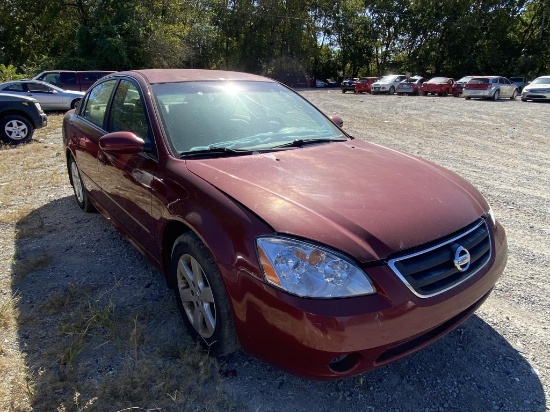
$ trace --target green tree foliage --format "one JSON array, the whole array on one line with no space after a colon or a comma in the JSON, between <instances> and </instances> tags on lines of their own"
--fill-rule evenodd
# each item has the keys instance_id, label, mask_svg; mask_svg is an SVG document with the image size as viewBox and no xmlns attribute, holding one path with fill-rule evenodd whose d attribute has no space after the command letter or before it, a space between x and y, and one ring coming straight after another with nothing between
<instances>
[{"instance_id":1,"label":"green tree foliage","mask_svg":"<svg viewBox=\"0 0 550 412\"><path fill-rule=\"evenodd\" d=\"M550 61L550 0L199 0L42 0L38 3L25 0L0 0L0 63L26 74L49 68L122 70L137 68L195 67L239 70L263 74L294 84L306 76L322 78L387 74L391 72L408 72L428 76L435 75L494 74L535 76L548 73Z\"/></svg>"}]
</instances>

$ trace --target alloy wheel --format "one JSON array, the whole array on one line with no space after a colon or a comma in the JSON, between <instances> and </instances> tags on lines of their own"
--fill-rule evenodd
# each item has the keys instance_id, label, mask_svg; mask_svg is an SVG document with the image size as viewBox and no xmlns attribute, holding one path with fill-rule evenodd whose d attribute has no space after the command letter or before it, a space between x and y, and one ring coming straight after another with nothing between
<instances>
[{"instance_id":1,"label":"alloy wheel","mask_svg":"<svg viewBox=\"0 0 550 412\"><path fill-rule=\"evenodd\" d=\"M79 203L83 203L84 201L84 194L82 182L80 178L80 176L77 165L76 165L75 161L71 161L71 173L74 191L76 196Z\"/></svg>"},{"instance_id":2,"label":"alloy wheel","mask_svg":"<svg viewBox=\"0 0 550 412\"><path fill-rule=\"evenodd\" d=\"M209 338L214 335L216 324L216 308L213 293L204 270L196 259L188 254L184 254L179 258L177 269L177 285L180 298L186 315L193 327L200 336L204 338Z\"/></svg>"},{"instance_id":3,"label":"alloy wheel","mask_svg":"<svg viewBox=\"0 0 550 412\"><path fill-rule=\"evenodd\" d=\"M7 122L5 126L5 132L8 137L13 140L23 140L28 136L29 130L26 124L19 120L15 119Z\"/></svg>"}]
</instances>

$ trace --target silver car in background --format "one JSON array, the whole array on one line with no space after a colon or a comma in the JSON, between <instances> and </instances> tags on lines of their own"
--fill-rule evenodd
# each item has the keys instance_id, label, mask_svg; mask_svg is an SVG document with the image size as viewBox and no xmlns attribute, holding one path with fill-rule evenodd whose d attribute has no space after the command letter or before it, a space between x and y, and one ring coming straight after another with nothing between
<instances>
[{"instance_id":1,"label":"silver car in background","mask_svg":"<svg viewBox=\"0 0 550 412\"><path fill-rule=\"evenodd\" d=\"M531 101L544 100L550 100L550 75L546 76L542 76L535 79L531 83L524 87L521 96L521 100L524 101L533 100Z\"/></svg>"},{"instance_id":2,"label":"silver car in background","mask_svg":"<svg viewBox=\"0 0 550 412\"><path fill-rule=\"evenodd\" d=\"M473 98L477 98L497 100L500 98L508 98L514 100L518 94L517 86L510 82L510 80L501 76L476 76L466 83L462 92L463 97L467 100Z\"/></svg>"},{"instance_id":3,"label":"silver car in background","mask_svg":"<svg viewBox=\"0 0 550 412\"><path fill-rule=\"evenodd\" d=\"M399 83L408 77L404 75L386 75L372 85L371 94L376 94L383 93L394 94Z\"/></svg>"},{"instance_id":4,"label":"silver car in background","mask_svg":"<svg viewBox=\"0 0 550 412\"><path fill-rule=\"evenodd\" d=\"M32 97L38 101L44 111L53 110L67 110L75 108L77 104L84 95L85 92L65 90L45 82L34 80L19 80L2 83L0 85L0 93L7 93L19 96Z\"/></svg>"}]
</instances>

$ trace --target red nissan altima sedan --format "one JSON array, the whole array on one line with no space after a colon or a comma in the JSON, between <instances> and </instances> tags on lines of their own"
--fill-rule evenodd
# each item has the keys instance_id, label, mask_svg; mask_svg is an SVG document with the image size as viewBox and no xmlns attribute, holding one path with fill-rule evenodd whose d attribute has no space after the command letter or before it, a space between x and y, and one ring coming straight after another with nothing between
<instances>
[{"instance_id":1,"label":"red nissan altima sedan","mask_svg":"<svg viewBox=\"0 0 550 412\"><path fill-rule=\"evenodd\" d=\"M69 176L79 206L86 211L97 209L164 273L169 286L173 288L188 331L218 357L239 349L295 375L316 379L339 379L390 363L425 346L457 327L484 302L504 269L507 256L506 234L479 191L454 173L422 159L350 137L338 126L340 118L328 118L296 92L270 79L245 73L201 70L144 70L115 73L101 79L89 89L78 108L65 114L63 136Z\"/></svg>"}]
</instances>

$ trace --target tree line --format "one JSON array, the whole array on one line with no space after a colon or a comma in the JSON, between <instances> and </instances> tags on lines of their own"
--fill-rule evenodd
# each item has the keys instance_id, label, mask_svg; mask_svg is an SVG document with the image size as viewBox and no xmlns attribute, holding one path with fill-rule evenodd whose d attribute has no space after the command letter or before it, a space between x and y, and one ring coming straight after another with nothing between
<instances>
[{"instance_id":1,"label":"tree line","mask_svg":"<svg viewBox=\"0 0 550 412\"><path fill-rule=\"evenodd\" d=\"M323 79L364 76L378 76L392 72L459 77L466 74L522 75L531 78L550 72L550 0L217 0L42 0L36 3L25 0L0 0L0 64L27 76L45 69L91 69L120 70L144 68L203 68L235 70L262 74L282 80L307 76Z\"/></svg>"}]
</instances>

